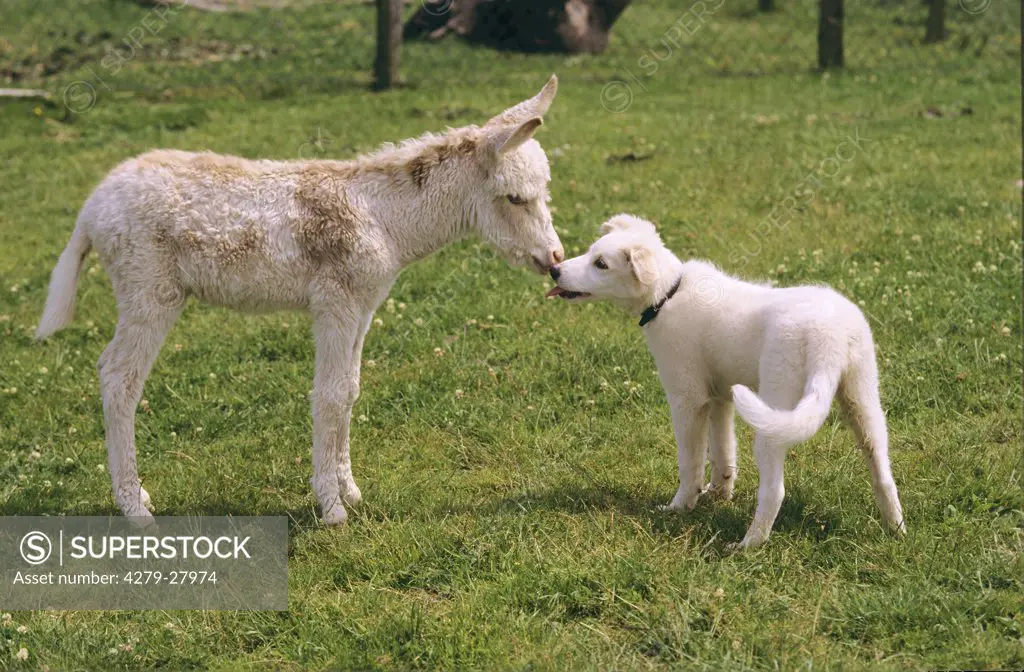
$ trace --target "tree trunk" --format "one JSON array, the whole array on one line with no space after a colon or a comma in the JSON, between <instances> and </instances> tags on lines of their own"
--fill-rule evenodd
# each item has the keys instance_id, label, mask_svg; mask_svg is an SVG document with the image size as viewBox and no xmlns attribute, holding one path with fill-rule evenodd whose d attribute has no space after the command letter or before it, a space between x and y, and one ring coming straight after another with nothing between
<instances>
[{"instance_id":1,"label":"tree trunk","mask_svg":"<svg viewBox=\"0 0 1024 672\"><path fill-rule=\"evenodd\" d=\"M759 11L764 12L772 12L775 8L774 4L774 0L759 0L758 3Z\"/></svg>"},{"instance_id":2,"label":"tree trunk","mask_svg":"<svg viewBox=\"0 0 1024 672\"><path fill-rule=\"evenodd\" d=\"M843 0L819 0L818 56L819 69L824 70L833 67L840 68L844 67L843 40L843 23L844 19Z\"/></svg>"},{"instance_id":3,"label":"tree trunk","mask_svg":"<svg viewBox=\"0 0 1024 672\"><path fill-rule=\"evenodd\" d=\"M385 90L390 88L398 82L402 32L401 18L403 5L402 0L377 0L377 55L375 65L375 89L380 90Z\"/></svg>"},{"instance_id":4,"label":"tree trunk","mask_svg":"<svg viewBox=\"0 0 1024 672\"><path fill-rule=\"evenodd\" d=\"M930 0L925 39L925 43L934 43L943 41L946 36L945 24L946 6L946 0Z\"/></svg>"},{"instance_id":5,"label":"tree trunk","mask_svg":"<svg viewBox=\"0 0 1024 672\"><path fill-rule=\"evenodd\" d=\"M403 35L406 40L421 38L437 39L452 31L471 42L506 50L529 52L601 52L608 44L610 28L632 0L423 0L421 7L406 24Z\"/></svg>"}]
</instances>

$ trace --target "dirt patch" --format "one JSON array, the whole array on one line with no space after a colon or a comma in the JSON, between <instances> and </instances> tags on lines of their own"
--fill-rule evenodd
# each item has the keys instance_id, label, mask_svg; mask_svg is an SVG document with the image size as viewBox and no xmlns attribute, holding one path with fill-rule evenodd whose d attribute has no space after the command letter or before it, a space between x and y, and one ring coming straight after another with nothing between
<instances>
[{"instance_id":1,"label":"dirt patch","mask_svg":"<svg viewBox=\"0 0 1024 672\"><path fill-rule=\"evenodd\" d=\"M116 36L107 31L92 33L80 32L73 34L54 32L49 35L59 44L47 53L16 53L10 45L0 41L0 80L9 84L49 78L64 72L87 66L94 68L101 76L106 72L113 74L127 63L138 61L188 63L194 65L222 61L263 60L284 51L276 46L267 48L247 43L236 43L220 40L205 40L182 37L173 37L162 40L151 38L136 46L125 36Z\"/></svg>"}]
</instances>

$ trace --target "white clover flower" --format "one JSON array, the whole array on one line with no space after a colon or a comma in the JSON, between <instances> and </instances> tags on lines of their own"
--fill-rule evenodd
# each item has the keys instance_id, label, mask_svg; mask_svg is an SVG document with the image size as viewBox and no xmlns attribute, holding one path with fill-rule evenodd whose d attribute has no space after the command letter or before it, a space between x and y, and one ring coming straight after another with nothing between
<instances>
[{"instance_id":1,"label":"white clover flower","mask_svg":"<svg viewBox=\"0 0 1024 672\"><path fill-rule=\"evenodd\" d=\"M28 632L28 627L24 625L20 625L17 629L18 634L24 634Z\"/></svg>"},{"instance_id":2,"label":"white clover flower","mask_svg":"<svg viewBox=\"0 0 1024 672\"><path fill-rule=\"evenodd\" d=\"M16 660L24 661L28 659L29 655L27 648L21 647L15 655Z\"/></svg>"},{"instance_id":3,"label":"white clover flower","mask_svg":"<svg viewBox=\"0 0 1024 672\"><path fill-rule=\"evenodd\" d=\"M373 322L374 326L380 327L384 326L384 321L380 318L375 318Z\"/></svg>"}]
</instances>

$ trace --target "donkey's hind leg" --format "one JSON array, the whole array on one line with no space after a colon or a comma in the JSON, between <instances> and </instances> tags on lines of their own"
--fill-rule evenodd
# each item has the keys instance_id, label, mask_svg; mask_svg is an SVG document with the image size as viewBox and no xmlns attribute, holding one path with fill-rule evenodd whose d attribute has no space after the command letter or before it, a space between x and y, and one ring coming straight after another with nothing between
<instances>
[{"instance_id":1,"label":"donkey's hind leg","mask_svg":"<svg viewBox=\"0 0 1024 672\"><path fill-rule=\"evenodd\" d=\"M115 335L99 359L99 372L109 464L115 500L125 516L136 518L139 524L145 526L152 522L152 515L149 510L149 495L142 489L138 473L135 443L135 412L142 395L143 386L166 336L183 308L183 300L165 301L159 295L154 299L123 302Z\"/></svg>"}]
</instances>

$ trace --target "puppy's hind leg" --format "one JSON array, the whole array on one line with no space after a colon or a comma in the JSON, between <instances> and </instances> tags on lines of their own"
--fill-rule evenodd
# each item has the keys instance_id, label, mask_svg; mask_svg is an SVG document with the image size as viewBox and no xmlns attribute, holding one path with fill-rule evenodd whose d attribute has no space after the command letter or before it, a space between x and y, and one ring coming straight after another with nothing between
<instances>
[{"instance_id":1,"label":"puppy's hind leg","mask_svg":"<svg viewBox=\"0 0 1024 672\"><path fill-rule=\"evenodd\" d=\"M779 512L785 495L784 476L784 463L790 443L769 438L760 431L755 435L754 452L759 475L757 502L754 518L738 548L743 549L758 547L767 541ZM776 350L764 353L761 360L759 393L764 402L776 409L793 409L801 398L802 390L801 376L794 376L792 372L800 372L802 363L795 359L793 354L780 347Z\"/></svg>"},{"instance_id":2,"label":"puppy's hind leg","mask_svg":"<svg viewBox=\"0 0 1024 672\"><path fill-rule=\"evenodd\" d=\"M857 439L858 445L869 464L875 500L889 529L901 534L906 531L903 515L891 469L888 453L888 436L884 414L880 401L877 369L872 351L869 356L847 371L841 381L838 395L842 409Z\"/></svg>"},{"instance_id":3,"label":"puppy's hind leg","mask_svg":"<svg viewBox=\"0 0 1024 672\"><path fill-rule=\"evenodd\" d=\"M759 483L756 509L753 520L743 539L739 544L740 549L754 548L764 544L769 537L775 520L778 515L785 495L784 478L784 462L788 446L771 441L759 434L755 437L754 452L759 474Z\"/></svg>"}]
</instances>

